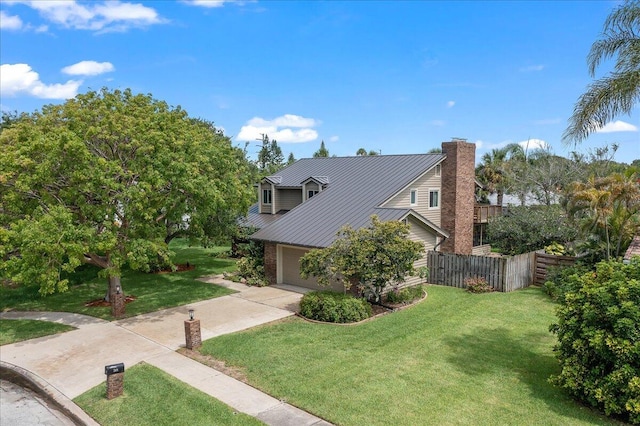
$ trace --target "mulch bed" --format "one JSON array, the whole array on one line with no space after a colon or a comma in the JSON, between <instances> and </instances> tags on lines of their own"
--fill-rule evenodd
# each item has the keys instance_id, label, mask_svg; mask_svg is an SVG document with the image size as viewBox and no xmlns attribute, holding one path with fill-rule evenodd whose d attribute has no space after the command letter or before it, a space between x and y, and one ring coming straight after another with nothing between
<instances>
[{"instance_id":1,"label":"mulch bed","mask_svg":"<svg viewBox=\"0 0 640 426\"><path fill-rule=\"evenodd\" d=\"M89 307L108 307L110 306L110 302L104 300L104 298L100 298L102 299L98 299L91 301L85 303L84 306ZM125 296L125 304L135 301L137 297L132 295L129 295Z\"/></svg>"}]
</instances>

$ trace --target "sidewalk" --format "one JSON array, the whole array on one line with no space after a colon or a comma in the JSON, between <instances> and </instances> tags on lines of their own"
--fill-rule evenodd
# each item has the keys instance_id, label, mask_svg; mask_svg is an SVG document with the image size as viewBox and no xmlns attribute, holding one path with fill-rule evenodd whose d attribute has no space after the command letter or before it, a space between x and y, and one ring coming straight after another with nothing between
<instances>
[{"instance_id":1,"label":"sidewalk","mask_svg":"<svg viewBox=\"0 0 640 426\"><path fill-rule=\"evenodd\" d=\"M127 368L144 361L159 368L192 386L220 400L238 411L254 416L269 425L280 426L331 425L325 421L259 391L218 371L179 354L175 350L184 345L184 320L188 318L188 309L194 309L196 318L200 320L203 340L263 324L293 315L302 294L271 287L256 288L229 282L216 277L202 279L239 291L234 294L112 322L77 314L42 312L0 312L0 318L11 319L24 318L57 322L75 326L77 330L3 346L0 352L0 361L25 369L43 379L65 398L72 399L105 381L104 365L123 362Z\"/></svg>"}]
</instances>

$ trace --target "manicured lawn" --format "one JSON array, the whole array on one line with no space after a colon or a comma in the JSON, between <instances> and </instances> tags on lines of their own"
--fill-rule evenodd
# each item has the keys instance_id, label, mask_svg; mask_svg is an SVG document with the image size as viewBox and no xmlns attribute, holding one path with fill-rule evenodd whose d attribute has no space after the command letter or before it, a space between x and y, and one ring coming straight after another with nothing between
<instances>
[{"instance_id":1,"label":"manicured lawn","mask_svg":"<svg viewBox=\"0 0 640 426\"><path fill-rule=\"evenodd\" d=\"M129 425L148 426L172 425L262 425L263 423L254 418L244 414L234 412L232 408L154 367L143 363L127 369L125 373L123 395L107 401L105 385L100 385L73 399L80 407L103 426Z\"/></svg>"},{"instance_id":2,"label":"manicured lawn","mask_svg":"<svg viewBox=\"0 0 640 426\"><path fill-rule=\"evenodd\" d=\"M4 320L0 319L0 345L4 345L44 336L61 333L75 329L76 328L66 325L44 321L30 320Z\"/></svg>"},{"instance_id":3,"label":"manicured lawn","mask_svg":"<svg viewBox=\"0 0 640 426\"><path fill-rule=\"evenodd\" d=\"M554 337L547 329L554 320L554 303L536 287L511 293L471 294L455 288L429 286L427 299L417 306L355 326L344 326L313 324L296 318L244 332L205 341L202 351L242 370L251 384L274 396L339 425L431 425L454 424L493 425L557 425L612 424L616 423L574 402L561 390L550 385L547 379L559 370L552 352Z\"/></svg>"},{"instance_id":4,"label":"manicured lawn","mask_svg":"<svg viewBox=\"0 0 640 426\"><path fill-rule=\"evenodd\" d=\"M184 240L174 240L170 248L175 252L174 263L189 263L196 266L194 270L164 274L149 274L127 270L123 271L122 279L123 294L136 296L136 300L126 305L126 316L132 316L229 294L234 292L222 287L197 281L195 278L205 275L216 274L235 269L235 260L216 258L215 254L226 249L222 247L207 249L199 247L189 247ZM79 313L112 320L109 307L87 307L84 303L104 297L107 288L106 279L98 276L99 269L86 264L70 277L70 286L67 292L41 297L38 293L38 287L26 285L14 288L0 286L0 310L51 311L58 311Z\"/></svg>"}]
</instances>

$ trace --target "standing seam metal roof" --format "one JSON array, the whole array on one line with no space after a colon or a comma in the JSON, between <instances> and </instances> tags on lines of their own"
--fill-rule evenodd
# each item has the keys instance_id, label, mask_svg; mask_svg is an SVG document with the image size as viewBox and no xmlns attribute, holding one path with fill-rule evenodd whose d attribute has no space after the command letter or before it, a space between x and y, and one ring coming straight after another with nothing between
<instances>
[{"instance_id":1,"label":"standing seam metal roof","mask_svg":"<svg viewBox=\"0 0 640 426\"><path fill-rule=\"evenodd\" d=\"M356 229L369 225L371 214L378 214L382 220L389 220L397 215L397 209L381 209L377 207L444 159L445 154L415 154L408 155L337 157L301 159L277 173L281 180L277 187L294 187L312 176L328 177L330 182L324 190L252 235L253 239L310 247L327 247L335 240L337 231L344 225L348 224Z\"/></svg>"}]
</instances>

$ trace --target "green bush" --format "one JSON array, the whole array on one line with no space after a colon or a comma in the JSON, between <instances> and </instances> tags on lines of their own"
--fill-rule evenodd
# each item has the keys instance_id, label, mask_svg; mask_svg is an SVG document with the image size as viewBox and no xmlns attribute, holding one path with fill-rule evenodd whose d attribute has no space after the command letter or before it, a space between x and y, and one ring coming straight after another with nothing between
<instances>
[{"instance_id":1,"label":"green bush","mask_svg":"<svg viewBox=\"0 0 640 426\"><path fill-rule=\"evenodd\" d=\"M419 285L417 286L407 287L399 289L394 289L387 293L385 298L386 302L393 304L410 303L418 299L422 298L423 294L423 286Z\"/></svg>"},{"instance_id":2,"label":"green bush","mask_svg":"<svg viewBox=\"0 0 640 426\"><path fill-rule=\"evenodd\" d=\"M568 266L550 267L546 273L546 279L544 285L544 291L554 299L562 299L567 292L577 290L581 285L581 276L590 270L588 268L582 265L574 265Z\"/></svg>"},{"instance_id":3,"label":"green bush","mask_svg":"<svg viewBox=\"0 0 640 426\"><path fill-rule=\"evenodd\" d=\"M552 378L552 382L565 388L575 397L586 403L604 411L608 415L621 416L635 424L640 424L640 258L636 257L628 265L613 261L598 263L595 271L571 275L571 287L560 300L560 305L557 310L558 322L550 327L551 331L557 335L558 341L554 348L562 371Z\"/></svg>"},{"instance_id":4,"label":"green bush","mask_svg":"<svg viewBox=\"0 0 640 426\"><path fill-rule=\"evenodd\" d=\"M239 259L236 263L238 275L245 278L247 284L254 286L265 286L268 284L265 277L263 261L259 258L247 256Z\"/></svg>"},{"instance_id":5,"label":"green bush","mask_svg":"<svg viewBox=\"0 0 640 426\"><path fill-rule=\"evenodd\" d=\"M356 298L350 295L328 291L316 291L305 294L301 300L300 305L300 314L306 318L324 322L341 323L347 323L360 321L370 317L372 314L371 306L365 300Z\"/></svg>"},{"instance_id":6,"label":"green bush","mask_svg":"<svg viewBox=\"0 0 640 426\"><path fill-rule=\"evenodd\" d=\"M464 283L468 292L473 293L485 293L494 291L493 286L489 285L485 278L481 277L475 277L471 278L464 279Z\"/></svg>"}]
</instances>

